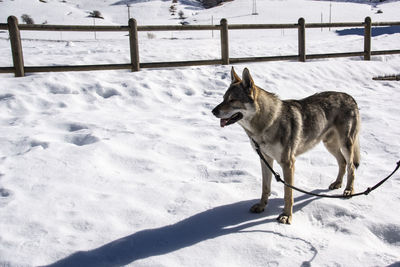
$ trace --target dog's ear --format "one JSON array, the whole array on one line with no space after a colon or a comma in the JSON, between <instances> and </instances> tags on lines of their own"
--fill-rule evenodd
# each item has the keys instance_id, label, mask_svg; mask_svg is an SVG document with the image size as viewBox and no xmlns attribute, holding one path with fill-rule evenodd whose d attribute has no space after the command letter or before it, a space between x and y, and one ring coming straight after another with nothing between
<instances>
[{"instance_id":1,"label":"dog's ear","mask_svg":"<svg viewBox=\"0 0 400 267\"><path fill-rule=\"evenodd\" d=\"M231 72L231 81L232 85L234 83L240 82L242 81L238 75L236 73L234 69L234 67L232 67Z\"/></svg>"},{"instance_id":2,"label":"dog's ear","mask_svg":"<svg viewBox=\"0 0 400 267\"><path fill-rule=\"evenodd\" d=\"M246 67L243 71L242 76L242 83L244 87L250 91L253 87L254 86L254 82L252 78L248 69Z\"/></svg>"}]
</instances>

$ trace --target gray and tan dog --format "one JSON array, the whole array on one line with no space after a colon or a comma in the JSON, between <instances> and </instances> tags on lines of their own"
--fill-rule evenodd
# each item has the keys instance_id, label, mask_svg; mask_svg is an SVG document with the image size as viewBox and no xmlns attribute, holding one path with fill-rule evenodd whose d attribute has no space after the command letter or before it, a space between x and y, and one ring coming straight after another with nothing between
<instances>
[{"instance_id":1,"label":"gray and tan dog","mask_svg":"<svg viewBox=\"0 0 400 267\"><path fill-rule=\"evenodd\" d=\"M329 189L337 189L341 187L344 174L347 168L347 185L344 191L344 196L353 194L354 173L360 162L360 154L359 143L360 117L356 101L349 94L338 92L322 92L300 100L281 100L274 94L268 92L256 86L247 68L243 69L242 80L232 68L231 74L232 82L225 94L222 102L211 111L220 121L220 126L224 127L237 122L242 126L249 138L255 140L260 146L262 153L272 167L274 159L280 165L283 171L284 179L288 184L293 185L295 158L313 147L322 141L327 149L336 159L339 167L339 171L335 182L330 185ZM262 194L260 202L251 207L251 211L257 213L262 212L267 204L271 189L271 182L272 174L261 160L262 174ZM285 187L284 192L284 211L278 218L278 222L290 224L292 219L293 201L292 189ZM255 144L251 141L253 148Z\"/></svg>"}]
</instances>

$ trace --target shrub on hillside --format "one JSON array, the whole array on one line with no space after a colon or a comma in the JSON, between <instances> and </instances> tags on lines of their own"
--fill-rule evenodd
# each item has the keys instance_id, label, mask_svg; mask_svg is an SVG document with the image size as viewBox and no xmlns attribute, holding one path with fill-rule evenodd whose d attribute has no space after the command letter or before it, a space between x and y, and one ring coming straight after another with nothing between
<instances>
[{"instance_id":1,"label":"shrub on hillside","mask_svg":"<svg viewBox=\"0 0 400 267\"><path fill-rule=\"evenodd\" d=\"M34 20L28 15L27 14L23 14L21 17L22 21L27 24L34 24Z\"/></svg>"},{"instance_id":2,"label":"shrub on hillside","mask_svg":"<svg viewBox=\"0 0 400 267\"><path fill-rule=\"evenodd\" d=\"M96 18L104 19L104 18L101 13L100 11L96 10L93 11L89 13L89 17Z\"/></svg>"},{"instance_id":3,"label":"shrub on hillside","mask_svg":"<svg viewBox=\"0 0 400 267\"><path fill-rule=\"evenodd\" d=\"M178 12L179 19L183 19L181 20L186 19L184 12L181 10Z\"/></svg>"}]
</instances>

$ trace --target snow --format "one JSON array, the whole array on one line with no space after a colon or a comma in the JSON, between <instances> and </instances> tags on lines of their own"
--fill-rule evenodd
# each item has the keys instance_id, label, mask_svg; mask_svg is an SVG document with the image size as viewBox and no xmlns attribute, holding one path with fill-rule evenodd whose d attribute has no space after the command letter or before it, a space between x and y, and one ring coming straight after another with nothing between
<instances>
[{"instance_id":1,"label":"snow","mask_svg":"<svg viewBox=\"0 0 400 267\"><path fill-rule=\"evenodd\" d=\"M293 225L281 225L275 221L283 206L283 185L273 182L272 194L265 212L254 215L248 211L261 195L261 171L258 157L251 148L247 137L238 124L221 129L211 110L221 99L230 82L230 66L210 66L143 70L139 72L119 71L37 73L14 79L13 74L0 74L0 266L247 266L400 266L400 218L398 214L400 195L400 177L398 173L370 195L345 200L319 199L295 192ZM357 192L375 184L391 172L400 158L399 82L376 82L371 77L398 73L400 55L374 56L370 62L355 58L313 60L302 63L294 61L240 64L234 66L239 74L247 66L257 85L286 99L302 98L320 91L336 90L350 93L358 102L362 119L361 142L361 164L356 173L355 187ZM65 33L22 32L25 65L129 63L129 46L125 33L97 33L97 41L91 33ZM251 16L251 1L236 0L212 9L203 9L190 0L176 5L186 13L191 24L207 24L226 16L229 23L295 23L301 15L309 22L320 22L322 12L326 23L329 12L330 1L257 1L258 16ZM8 16L26 13L39 23L45 20L50 24L91 24L93 20L85 18L89 11L99 10L105 18L95 24L114 25L126 24L127 13L125 5L113 5L118 0L92 1L42 2L31 0L3 0L0 4L0 21L5 22ZM201 32L155 32L153 37L139 33L141 62L177 60L214 59L220 56L218 32ZM230 53L232 57L297 54L297 32L293 30L230 31ZM319 144L315 149L297 158L295 184L309 191L329 193L327 187L336 177L337 167L335 159ZM371 16L373 21L397 21L400 4L395 1L375 6L355 2L332 2L333 21L363 21L365 16ZM307 53L363 51L362 35L337 33L335 29L308 29L307 34ZM131 10L139 25L179 23L169 13L170 1L132 1ZM373 50L399 49L400 32L393 27L394 33L384 32L373 37ZM0 32L0 66L12 66L7 32Z\"/></svg>"}]
</instances>

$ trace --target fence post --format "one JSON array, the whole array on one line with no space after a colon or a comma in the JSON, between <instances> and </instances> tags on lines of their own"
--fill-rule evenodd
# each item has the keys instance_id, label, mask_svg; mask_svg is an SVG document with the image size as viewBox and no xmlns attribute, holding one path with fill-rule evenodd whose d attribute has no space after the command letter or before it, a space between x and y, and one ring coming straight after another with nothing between
<instances>
[{"instance_id":1,"label":"fence post","mask_svg":"<svg viewBox=\"0 0 400 267\"><path fill-rule=\"evenodd\" d=\"M221 38L221 48L222 64L224 65L228 65L229 63L229 50L228 31L228 24L226 19L224 18L220 20L221 32L220 34Z\"/></svg>"},{"instance_id":2,"label":"fence post","mask_svg":"<svg viewBox=\"0 0 400 267\"><path fill-rule=\"evenodd\" d=\"M131 68L132 72L139 71L140 69L139 55L138 42L138 38L137 23L135 19L131 18L130 20L129 18L129 31L130 51L131 63L132 67Z\"/></svg>"},{"instance_id":3,"label":"fence post","mask_svg":"<svg viewBox=\"0 0 400 267\"><path fill-rule=\"evenodd\" d=\"M364 37L364 60L370 60L371 58L371 24L372 24L370 16L365 18Z\"/></svg>"},{"instance_id":4,"label":"fence post","mask_svg":"<svg viewBox=\"0 0 400 267\"><path fill-rule=\"evenodd\" d=\"M303 18L299 18L298 23L298 47L299 57L299 61L304 62L306 61L306 57L305 38L305 19Z\"/></svg>"},{"instance_id":5,"label":"fence post","mask_svg":"<svg viewBox=\"0 0 400 267\"><path fill-rule=\"evenodd\" d=\"M25 73L24 71L24 67L23 56L21 40L20 33L18 25L18 19L14 16L9 16L7 20L11 46L13 62L14 66L15 77L23 77Z\"/></svg>"}]
</instances>

